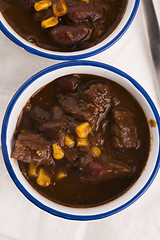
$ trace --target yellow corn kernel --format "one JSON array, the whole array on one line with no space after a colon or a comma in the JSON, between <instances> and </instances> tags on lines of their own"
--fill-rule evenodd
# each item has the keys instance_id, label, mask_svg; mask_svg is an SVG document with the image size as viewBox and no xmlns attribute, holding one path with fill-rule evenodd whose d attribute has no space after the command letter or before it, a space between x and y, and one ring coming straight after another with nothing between
<instances>
[{"instance_id":1,"label":"yellow corn kernel","mask_svg":"<svg viewBox=\"0 0 160 240\"><path fill-rule=\"evenodd\" d=\"M59 107L58 106L54 106L53 109L54 111L58 111L59 109Z\"/></svg>"},{"instance_id":2,"label":"yellow corn kernel","mask_svg":"<svg viewBox=\"0 0 160 240\"><path fill-rule=\"evenodd\" d=\"M38 184L43 187L46 187L50 185L51 181L50 177L46 171L42 168L40 168L37 179L36 178L37 184Z\"/></svg>"},{"instance_id":3,"label":"yellow corn kernel","mask_svg":"<svg viewBox=\"0 0 160 240\"><path fill-rule=\"evenodd\" d=\"M67 12L67 8L65 0L61 0L57 3L53 4L53 7L52 5L54 15L58 17L65 15Z\"/></svg>"},{"instance_id":4,"label":"yellow corn kernel","mask_svg":"<svg viewBox=\"0 0 160 240\"><path fill-rule=\"evenodd\" d=\"M75 143L70 137L66 136L65 137L65 145L69 147L73 147Z\"/></svg>"},{"instance_id":5,"label":"yellow corn kernel","mask_svg":"<svg viewBox=\"0 0 160 240\"><path fill-rule=\"evenodd\" d=\"M52 5L52 1L50 0L41 0L43 1L39 1L34 4L34 8L36 11L40 11L49 7Z\"/></svg>"},{"instance_id":6,"label":"yellow corn kernel","mask_svg":"<svg viewBox=\"0 0 160 240\"><path fill-rule=\"evenodd\" d=\"M37 170L35 164L31 163L29 165L28 172L29 176L34 177L38 176L37 175Z\"/></svg>"},{"instance_id":7,"label":"yellow corn kernel","mask_svg":"<svg viewBox=\"0 0 160 240\"><path fill-rule=\"evenodd\" d=\"M82 140L82 138L78 138L77 141L77 146L80 147L84 147L89 145L88 139L87 138L83 138Z\"/></svg>"},{"instance_id":8,"label":"yellow corn kernel","mask_svg":"<svg viewBox=\"0 0 160 240\"><path fill-rule=\"evenodd\" d=\"M39 150L37 150L36 153L39 157L42 155L41 151Z\"/></svg>"},{"instance_id":9,"label":"yellow corn kernel","mask_svg":"<svg viewBox=\"0 0 160 240\"><path fill-rule=\"evenodd\" d=\"M61 146L56 143L52 145L53 151L53 157L56 159L62 159L64 157L64 153L62 148L60 147Z\"/></svg>"},{"instance_id":10,"label":"yellow corn kernel","mask_svg":"<svg viewBox=\"0 0 160 240\"><path fill-rule=\"evenodd\" d=\"M58 181L59 180L64 178L67 177L67 173L63 171L61 172L59 172L57 176Z\"/></svg>"},{"instance_id":11,"label":"yellow corn kernel","mask_svg":"<svg viewBox=\"0 0 160 240\"><path fill-rule=\"evenodd\" d=\"M79 0L86 3L89 3L89 0Z\"/></svg>"},{"instance_id":12,"label":"yellow corn kernel","mask_svg":"<svg viewBox=\"0 0 160 240\"><path fill-rule=\"evenodd\" d=\"M77 135L81 138L85 138L91 131L92 130L89 123L87 122L83 123L81 125L77 126L76 131Z\"/></svg>"},{"instance_id":13,"label":"yellow corn kernel","mask_svg":"<svg viewBox=\"0 0 160 240\"><path fill-rule=\"evenodd\" d=\"M99 147L96 146L92 147L92 151L91 149L93 157L97 158L98 157L101 155L101 149Z\"/></svg>"},{"instance_id":14,"label":"yellow corn kernel","mask_svg":"<svg viewBox=\"0 0 160 240\"><path fill-rule=\"evenodd\" d=\"M56 26L58 23L58 18L56 17L53 17L49 18L41 22L42 29L43 28L47 28Z\"/></svg>"}]
</instances>

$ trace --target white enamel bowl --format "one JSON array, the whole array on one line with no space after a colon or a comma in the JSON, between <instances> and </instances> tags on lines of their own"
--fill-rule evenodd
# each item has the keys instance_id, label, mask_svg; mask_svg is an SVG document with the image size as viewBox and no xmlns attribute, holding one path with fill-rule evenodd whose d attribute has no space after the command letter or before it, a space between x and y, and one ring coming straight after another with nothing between
<instances>
[{"instance_id":1,"label":"white enamel bowl","mask_svg":"<svg viewBox=\"0 0 160 240\"><path fill-rule=\"evenodd\" d=\"M15 32L7 22L3 16L1 12L0 13L0 28L3 33L11 40L15 43L29 52L36 55L43 57L60 60L73 60L85 58L90 57L99 53L109 48L120 39L129 27L131 24L137 12L140 0L128 0L128 4L126 10L122 19L118 26L116 28L106 39L92 47L84 50L73 52L59 52L47 50L44 49L36 46L28 42Z\"/></svg>"},{"instance_id":2,"label":"white enamel bowl","mask_svg":"<svg viewBox=\"0 0 160 240\"><path fill-rule=\"evenodd\" d=\"M158 171L160 163L159 152L159 142L160 122L158 113L155 106L150 98L143 88L133 79L123 72L111 66L97 62L87 61L77 61L73 62L68 62L55 65L45 69L35 75L23 84L15 94L9 104L5 114L2 129L2 148L5 164L12 179L20 190L29 200L42 209L52 214L65 218L79 220L92 220L107 217L120 211L127 207L137 200L149 187L154 179ZM156 127L149 128L152 138L152 142L148 162L142 174L135 184L123 195L107 204L95 207L81 209L68 207L57 204L45 198L30 186L20 171L16 160L10 158L11 154L11 143L17 120L20 113L23 107L31 96L40 88L50 82L61 76L72 73L81 73L97 75L111 79L125 88L137 99L144 111L148 120L151 119L155 120L157 123Z\"/></svg>"}]
</instances>

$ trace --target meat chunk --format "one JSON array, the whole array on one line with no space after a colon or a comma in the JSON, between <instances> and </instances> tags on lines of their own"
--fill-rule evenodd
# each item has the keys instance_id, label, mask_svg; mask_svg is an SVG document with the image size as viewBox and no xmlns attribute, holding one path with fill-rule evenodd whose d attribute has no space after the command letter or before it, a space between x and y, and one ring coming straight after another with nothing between
<instances>
[{"instance_id":1,"label":"meat chunk","mask_svg":"<svg viewBox=\"0 0 160 240\"><path fill-rule=\"evenodd\" d=\"M43 122L39 125L38 130L42 133L44 133L52 131L56 131L62 129L63 129L64 126L63 121L53 120L47 120Z\"/></svg>"},{"instance_id":2,"label":"meat chunk","mask_svg":"<svg viewBox=\"0 0 160 240\"><path fill-rule=\"evenodd\" d=\"M64 139L66 134L67 128L67 121L66 123L65 119L58 120L51 120L53 119L45 121L40 124L38 129L50 142L54 143L55 141L59 143L62 148L64 145Z\"/></svg>"},{"instance_id":3,"label":"meat chunk","mask_svg":"<svg viewBox=\"0 0 160 240\"><path fill-rule=\"evenodd\" d=\"M87 118L91 116L91 112L89 112L87 107L87 103L83 101L84 100L78 98L77 94L72 94L64 95L60 94L57 96L58 102L63 109L68 113L71 114L77 118L82 119L80 120L85 120Z\"/></svg>"},{"instance_id":4,"label":"meat chunk","mask_svg":"<svg viewBox=\"0 0 160 240\"><path fill-rule=\"evenodd\" d=\"M68 161L71 162L75 161L78 157L78 152L76 148L65 148L64 153L65 151L65 156Z\"/></svg>"},{"instance_id":5,"label":"meat chunk","mask_svg":"<svg viewBox=\"0 0 160 240\"><path fill-rule=\"evenodd\" d=\"M77 43L86 38L89 33L90 33L90 29L87 25L82 23L83 24L69 25L64 25L62 24L55 27L51 30L51 36L54 40L60 44L69 45Z\"/></svg>"},{"instance_id":6,"label":"meat chunk","mask_svg":"<svg viewBox=\"0 0 160 240\"><path fill-rule=\"evenodd\" d=\"M86 103L83 99L79 98L77 94L72 94L64 95L60 94L56 97L58 98L58 102L62 108L63 110L72 115L77 119L81 120L82 121L86 121L90 122L93 127L96 122L97 118L97 116L98 112L95 106L90 104Z\"/></svg>"},{"instance_id":7,"label":"meat chunk","mask_svg":"<svg viewBox=\"0 0 160 240\"><path fill-rule=\"evenodd\" d=\"M128 175L132 172L131 169L128 168L120 164L112 162L106 161L108 162L104 162L100 160L93 160L88 164L86 168L83 169L83 177L80 179L83 181L95 182L104 180L109 179L115 178L124 177Z\"/></svg>"},{"instance_id":8,"label":"meat chunk","mask_svg":"<svg viewBox=\"0 0 160 240\"><path fill-rule=\"evenodd\" d=\"M49 113L47 112L43 109L37 106L33 107L30 111L30 116L34 121L34 122L38 124L45 120L48 120L49 118Z\"/></svg>"},{"instance_id":9,"label":"meat chunk","mask_svg":"<svg viewBox=\"0 0 160 240\"><path fill-rule=\"evenodd\" d=\"M11 157L23 162L30 163L32 162L38 165L42 164L45 165L52 163L53 163L53 159L51 153L51 147L49 143L43 138L38 134L20 134L17 139L16 142L14 151L11 155Z\"/></svg>"},{"instance_id":10,"label":"meat chunk","mask_svg":"<svg viewBox=\"0 0 160 240\"><path fill-rule=\"evenodd\" d=\"M98 120L100 116L101 113L107 114L105 113L110 109L111 103L111 93L110 88L107 84L103 84L99 83L97 84L92 84L87 90L83 92L79 90L79 94L74 94L76 93L65 95L59 94L57 97L59 105L61 106L64 111L72 115L77 119L81 121L85 121L89 122L93 130L96 127L97 123L99 124Z\"/></svg>"},{"instance_id":11,"label":"meat chunk","mask_svg":"<svg viewBox=\"0 0 160 240\"><path fill-rule=\"evenodd\" d=\"M68 11L67 16L69 20L75 23L84 22L84 21L89 20L94 21L102 17L102 10L98 7L91 4L79 4L79 5L71 7Z\"/></svg>"},{"instance_id":12,"label":"meat chunk","mask_svg":"<svg viewBox=\"0 0 160 240\"><path fill-rule=\"evenodd\" d=\"M51 114L51 119L54 120L61 120L65 117L64 112L60 107L56 106L51 109L51 113L50 116Z\"/></svg>"},{"instance_id":13,"label":"meat chunk","mask_svg":"<svg viewBox=\"0 0 160 240\"><path fill-rule=\"evenodd\" d=\"M134 115L131 112L123 110L115 110L113 113L113 122L112 126L113 138L113 143L115 147L120 148L136 148L137 146L137 138L136 127L134 119Z\"/></svg>"},{"instance_id":14,"label":"meat chunk","mask_svg":"<svg viewBox=\"0 0 160 240\"><path fill-rule=\"evenodd\" d=\"M65 115L63 110L59 107L56 106L52 108L49 114L49 119L46 119L46 120L39 123L38 125L38 129L41 133L45 135L45 137L51 141L55 140L59 142L60 143L62 142L65 135L66 129L67 131L67 126L66 115Z\"/></svg>"},{"instance_id":15,"label":"meat chunk","mask_svg":"<svg viewBox=\"0 0 160 240\"><path fill-rule=\"evenodd\" d=\"M77 126L79 125L77 121L76 123L76 119L75 121L74 117L70 116L67 116L66 120L67 124L67 128L66 128L69 134L70 132L72 136L73 135L74 135L76 131Z\"/></svg>"},{"instance_id":16,"label":"meat chunk","mask_svg":"<svg viewBox=\"0 0 160 240\"><path fill-rule=\"evenodd\" d=\"M89 165L87 164L90 164L93 160L93 155L92 157L91 153L89 146L86 150L88 151L85 151L85 148L82 148L80 149L81 151L79 164L79 168L85 170L83 169L88 169L85 167ZM81 152L84 151L86 152Z\"/></svg>"},{"instance_id":17,"label":"meat chunk","mask_svg":"<svg viewBox=\"0 0 160 240\"><path fill-rule=\"evenodd\" d=\"M106 84L100 83L96 83L91 85L90 85L89 89L87 89L84 93L93 104L98 108L100 112L103 112L110 108L111 104L111 92L110 87Z\"/></svg>"}]
</instances>

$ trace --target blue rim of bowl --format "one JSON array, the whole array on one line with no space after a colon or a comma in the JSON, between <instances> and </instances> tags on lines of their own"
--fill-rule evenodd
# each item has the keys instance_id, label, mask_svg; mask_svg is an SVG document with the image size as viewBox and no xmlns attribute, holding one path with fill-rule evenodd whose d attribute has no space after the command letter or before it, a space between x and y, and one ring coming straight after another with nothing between
<instances>
[{"instance_id":1,"label":"blue rim of bowl","mask_svg":"<svg viewBox=\"0 0 160 240\"><path fill-rule=\"evenodd\" d=\"M152 110L154 115L157 122L159 137L160 135L160 120L159 115L154 104L149 96L145 90L131 77L125 73L118 69L112 66L103 63L91 61L86 61L82 60L80 61L72 61L60 63L49 67L41 71L33 76L29 79L20 87L11 100L7 108L4 118L2 126L1 138L2 146L2 150L5 164L10 175L12 179L21 192L33 203L39 207L47 212L60 217L72 220L79 220L83 221L88 220L94 220L104 218L119 212L126 208L135 202L139 198L140 198L149 187L153 181L159 169L160 165L160 148L159 150L157 160L153 171L150 177L147 182L139 192L130 200L119 207L110 211L99 214L93 215L74 215L61 212L58 211L46 206L33 197L23 186L18 180L10 163L10 158L8 154L7 146L6 141L6 135L8 126L8 122L10 117L11 112L15 105L17 100L26 88L32 83L42 76L50 72L68 67L77 66L91 66L104 69L108 71L113 72L121 76L134 85L142 94L145 98L149 104Z\"/></svg>"},{"instance_id":2,"label":"blue rim of bowl","mask_svg":"<svg viewBox=\"0 0 160 240\"><path fill-rule=\"evenodd\" d=\"M132 22L137 12L139 6L140 0L135 0L135 3L131 14L127 22L123 28L110 42L99 48L90 52L86 53L78 53L75 55L69 56L71 55L61 55L49 53L44 53L42 48L42 51L26 45L11 33L4 25L0 20L0 30L12 41L19 46L23 48L27 51L35 55L51 59L60 60L74 60L86 58L93 56L102 52L109 48L117 42L124 34L128 29Z\"/></svg>"}]
</instances>

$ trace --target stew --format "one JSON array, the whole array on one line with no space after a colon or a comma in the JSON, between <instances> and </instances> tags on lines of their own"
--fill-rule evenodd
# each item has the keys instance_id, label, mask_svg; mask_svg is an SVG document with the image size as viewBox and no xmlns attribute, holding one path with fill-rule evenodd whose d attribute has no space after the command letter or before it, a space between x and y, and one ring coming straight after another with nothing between
<instances>
[{"instance_id":1,"label":"stew","mask_svg":"<svg viewBox=\"0 0 160 240\"><path fill-rule=\"evenodd\" d=\"M128 91L118 84L108 79L94 75L84 74L74 74L61 77L41 88L30 98L24 107L18 120L13 140L13 148L12 157L18 160L20 169L27 180L34 188L44 196L49 199L60 204L75 207L87 207L96 206L110 201L118 197L128 190L136 181L140 176L146 164L149 155L150 147L150 133L148 123L145 115L141 107L134 97Z\"/></svg>"},{"instance_id":2,"label":"stew","mask_svg":"<svg viewBox=\"0 0 160 240\"><path fill-rule=\"evenodd\" d=\"M110 35L120 22L122 18L126 8L128 0L15 0L0 0L0 9L3 15L11 27L21 36L28 41L42 48L55 51L66 52L82 50L90 47L100 42Z\"/></svg>"}]
</instances>

